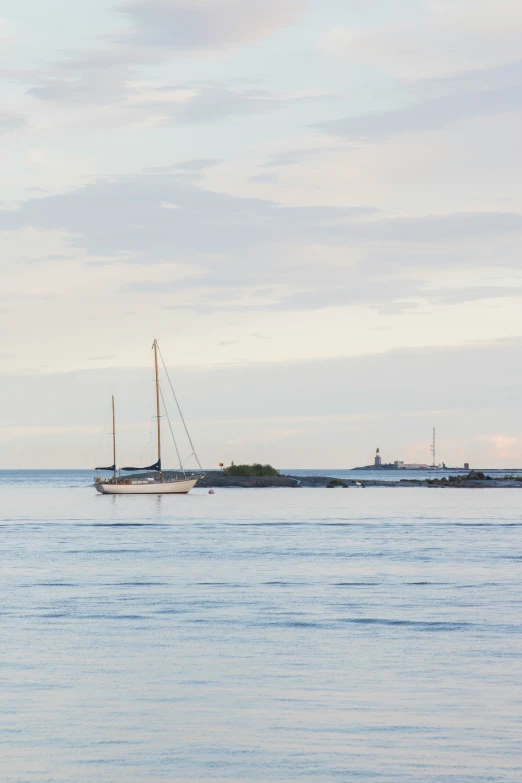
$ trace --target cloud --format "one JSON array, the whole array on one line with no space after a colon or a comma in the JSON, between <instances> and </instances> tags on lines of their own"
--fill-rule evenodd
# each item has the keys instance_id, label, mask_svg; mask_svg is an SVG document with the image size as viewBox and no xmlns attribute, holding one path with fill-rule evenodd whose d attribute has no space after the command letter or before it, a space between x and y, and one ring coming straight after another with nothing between
<instances>
[{"instance_id":1,"label":"cloud","mask_svg":"<svg viewBox=\"0 0 522 783\"><path fill-rule=\"evenodd\" d=\"M522 51L519 58L507 65L491 68L482 67L447 76L419 79L407 82L408 89L418 97L428 97L437 95L474 93L482 90L487 95L489 91L499 91L512 87L522 87Z\"/></svg>"},{"instance_id":2,"label":"cloud","mask_svg":"<svg viewBox=\"0 0 522 783\"><path fill-rule=\"evenodd\" d=\"M205 56L216 51L231 49L264 38L297 21L306 8L305 0L265 0L261 3L246 3L241 0L138 0L121 4L116 8L125 18L128 24L124 29L98 37L99 47L63 52L64 56L44 72L48 81L30 92L43 98L69 97L76 91L90 96L98 89L102 94L110 95L116 92L137 66L162 64L188 54ZM38 70L12 70L10 76L23 83L35 79Z\"/></svg>"},{"instance_id":3,"label":"cloud","mask_svg":"<svg viewBox=\"0 0 522 783\"><path fill-rule=\"evenodd\" d=\"M328 148L304 148L306 149L288 150L274 154L262 165L267 168L275 168L299 165L309 160L318 154L323 154L329 152Z\"/></svg>"},{"instance_id":4,"label":"cloud","mask_svg":"<svg viewBox=\"0 0 522 783\"><path fill-rule=\"evenodd\" d=\"M417 306L408 300L419 298L422 294L422 288L419 282L399 278L377 280L363 273L346 270L337 270L331 269L328 273L334 277L328 285L317 281L315 285L309 280L296 281L294 291L280 292L273 302L258 306L274 310L291 311L303 310L308 312L332 307L367 306L374 308L380 312L401 311ZM247 308L254 309L250 303Z\"/></svg>"},{"instance_id":5,"label":"cloud","mask_svg":"<svg viewBox=\"0 0 522 783\"><path fill-rule=\"evenodd\" d=\"M497 457L511 459L519 459L520 450L519 439L511 435L505 434L492 434L494 435L480 436L476 440L490 442L494 447Z\"/></svg>"},{"instance_id":6,"label":"cloud","mask_svg":"<svg viewBox=\"0 0 522 783\"><path fill-rule=\"evenodd\" d=\"M493 10L490 0L447 0L440 2L429 2L426 13L419 12L417 19L377 27L332 29L322 42L323 48L335 57L345 61L373 66L402 79L417 79L443 76L481 68L495 68L520 59L520 41L522 34L522 5L512 0L496 0ZM388 0L378 0L378 4L388 3Z\"/></svg>"},{"instance_id":7,"label":"cloud","mask_svg":"<svg viewBox=\"0 0 522 783\"><path fill-rule=\"evenodd\" d=\"M0 211L0 226L6 238L19 236L20 230L58 232L74 254L84 253L92 264L162 267L141 281L136 274L121 280L120 295L150 294L160 298L158 308L188 308L210 313L220 310L310 311L336 307L372 307L386 314L431 305L439 306L519 295L520 288L469 273L450 287L432 279L437 270L472 267L519 266L518 252L506 253L509 242L518 245L522 230L522 216L516 213L470 213L398 218L387 217L370 208L321 206L287 207L268 200L238 197L203 188L196 179L201 172L220 163L218 159L197 159L132 176L103 179L64 194L29 199L17 209ZM480 258L480 247L489 248L489 255Z\"/></svg>"},{"instance_id":8,"label":"cloud","mask_svg":"<svg viewBox=\"0 0 522 783\"><path fill-rule=\"evenodd\" d=\"M137 92L131 99L134 103L127 104L127 111L146 115L150 119L156 117L157 124L186 123L206 123L231 117L249 115L281 108L287 104L287 99L267 90L231 88L220 84L187 84L182 86L176 85L154 88L148 92L147 97L136 104ZM181 100L175 100L180 91L190 90L192 94ZM168 101L169 96L173 99Z\"/></svg>"},{"instance_id":9,"label":"cloud","mask_svg":"<svg viewBox=\"0 0 522 783\"><path fill-rule=\"evenodd\" d=\"M338 246L353 241L420 243L448 242L479 236L519 235L522 231L522 216L517 213L501 212L458 213L389 219L370 207L305 206L301 207L281 206L273 201L235 196L207 189L184 180L179 174L202 170L218 162L212 159L147 170L141 174L102 179L66 193L28 199L17 209L0 211L0 229L11 231L25 227L63 232L73 238L71 242L86 249L94 255L112 256L133 254L135 260L142 263L158 261L165 257L183 259L189 250L197 254L210 253L216 258L223 254L244 257L245 251L279 242L302 244L311 240L331 246ZM165 205L175 205L176 209L164 209Z\"/></svg>"},{"instance_id":10,"label":"cloud","mask_svg":"<svg viewBox=\"0 0 522 783\"><path fill-rule=\"evenodd\" d=\"M196 184L200 182L208 171L224 163L223 159L217 158L199 158L159 167L153 167L145 170L146 174L165 176L175 176L178 180ZM177 208L179 207L168 202L163 202L164 207Z\"/></svg>"},{"instance_id":11,"label":"cloud","mask_svg":"<svg viewBox=\"0 0 522 783\"><path fill-rule=\"evenodd\" d=\"M100 105L107 104L114 104L124 99L128 91L127 81L131 78L131 73L128 67L119 65L101 69L98 64L95 68L87 61L81 64L81 68L74 69L68 60L62 64L58 64L54 69L42 72L41 76L36 79L36 84L27 90L28 95L40 100L62 104L71 104L83 107L88 104Z\"/></svg>"},{"instance_id":12,"label":"cloud","mask_svg":"<svg viewBox=\"0 0 522 783\"><path fill-rule=\"evenodd\" d=\"M430 305L452 305L496 299L515 298L522 298L522 286L503 287L499 286L461 286L453 288L427 288L423 282L398 277L379 280L373 279L369 276L364 278L358 277L351 286L348 281L336 287L326 287L293 294L281 299L275 309L311 311L328 307L354 305L371 307L382 313L398 313Z\"/></svg>"},{"instance_id":13,"label":"cloud","mask_svg":"<svg viewBox=\"0 0 522 783\"><path fill-rule=\"evenodd\" d=\"M131 46L146 47L158 47L169 51L169 56L181 52L226 50L264 38L296 21L305 8L305 4L296 0L264 0L260 2L246 2L242 0L139 0L122 4L118 9L127 16L132 26L125 38L120 39Z\"/></svg>"},{"instance_id":14,"label":"cloud","mask_svg":"<svg viewBox=\"0 0 522 783\"><path fill-rule=\"evenodd\" d=\"M11 69L3 74L13 81L30 85L26 94L39 100L65 106L81 107L83 113L90 107L105 107L108 111L99 119L107 124L128 123L145 120L149 124L165 124L171 122L207 122L217 118L243 115L278 108L289 99L263 90L210 82L179 84L146 83L138 78L138 69L147 66L160 66L182 57L208 56L260 40L297 21L306 8L306 3L299 0L264 0L258 4L236 0L139 0L122 4L116 9L127 22L126 27L111 34L98 37L98 47L65 52L62 58L38 70Z\"/></svg>"},{"instance_id":15,"label":"cloud","mask_svg":"<svg viewBox=\"0 0 522 783\"><path fill-rule=\"evenodd\" d=\"M0 111L0 134L13 132L22 129L28 125L28 118L21 114L14 112L10 112Z\"/></svg>"},{"instance_id":16,"label":"cloud","mask_svg":"<svg viewBox=\"0 0 522 783\"><path fill-rule=\"evenodd\" d=\"M316 126L327 133L353 140L378 141L406 133L416 134L425 131L439 131L470 120L476 121L489 116L512 114L510 122L520 125L522 98L522 59L507 66L491 69L481 69L447 77L421 80L405 85L410 103L400 107L322 123Z\"/></svg>"},{"instance_id":17,"label":"cloud","mask_svg":"<svg viewBox=\"0 0 522 783\"><path fill-rule=\"evenodd\" d=\"M224 160L217 158L199 158L189 160L174 164L168 168L168 172L198 173L198 174L221 164ZM150 169L151 172L156 172L165 173L167 169Z\"/></svg>"},{"instance_id":18,"label":"cloud","mask_svg":"<svg viewBox=\"0 0 522 783\"><path fill-rule=\"evenodd\" d=\"M373 215L375 210L362 207L282 207L268 200L241 198L204 189L170 174L149 172L140 175L101 180L67 193L28 200L17 210L0 212L0 228L12 230L25 226L66 231L72 238L71 243L87 250L93 255L132 257L136 262L143 263L208 256L218 265L221 256L245 259L276 243L301 243L311 239L337 244L350 238L354 221ZM164 209L163 204L177 205L178 209Z\"/></svg>"},{"instance_id":19,"label":"cloud","mask_svg":"<svg viewBox=\"0 0 522 783\"><path fill-rule=\"evenodd\" d=\"M285 107L292 101L306 99L255 88L232 86L214 82L159 83L138 82L129 69L121 67L109 68L105 71L86 68L85 72L72 77L66 64L51 74L42 78L39 83L29 89L28 94L42 101L81 109L83 116L95 107L104 107L104 111L98 120L108 125L148 125L195 124L277 110Z\"/></svg>"},{"instance_id":20,"label":"cloud","mask_svg":"<svg viewBox=\"0 0 522 783\"><path fill-rule=\"evenodd\" d=\"M364 259L365 269L376 274L400 274L409 270L419 276L436 275L443 279L457 269L471 277L471 286L475 286L486 275L485 280L490 284L495 278L494 274L487 276L488 271L509 269L516 273L520 272L520 236L517 231L504 235L500 232L493 232L490 236L461 232L457 235L444 241L440 238L429 242L429 232L422 234L423 218L417 218L416 233L410 237L416 241L401 240L395 230L395 238L367 244ZM407 224L399 219L401 230Z\"/></svg>"},{"instance_id":21,"label":"cloud","mask_svg":"<svg viewBox=\"0 0 522 783\"><path fill-rule=\"evenodd\" d=\"M475 92L459 93L418 101L402 108L374 113L321 123L316 127L333 135L345 137L354 140L380 140L402 133L414 133L430 130L439 130L471 118L510 112L520 113L522 98L522 84L503 88L484 88Z\"/></svg>"},{"instance_id":22,"label":"cloud","mask_svg":"<svg viewBox=\"0 0 522 783\"><path fill-rule=\"evenodd\" d=\"M428 244L453 242L483 236L493 237L498 236L520 235L522 231L522 215L515 213L491 212L472 212L402 218L386 218L366 222L359 225L357 231L360 238L395 242Z\"/></svg>"},{"instance_id":23,"label":"cloud","mask_svg":"<svg viewBox=\"0 0 522 783\"><path fill-rule=\"evenodd\" d=\"M444 305L468 302L484 301L489 299L522 298L522 286L470 286L457 288L443 288L425 292L426 298L435 303Z\"/></svg>"},{"instance_id":24,"label":"cloud","mask_svg":"<svg viewBox=\"0 0 522 783\"><path fill-rule=\"evenodd\" d=\"M352 414L363 415L417 411L518 409L522 390L522 366L518 360L522 346L521 338L440 348L403 349L372 355L293 362L168 369L188 419L208 419L329 416ZM63 373L46 373L38 376L39 395L34 395L35 375L2 375L4 404L0 412L0 427L33 426L95 426L100 424L100 412L107 409L107 389L111 388L131 418L148 409L150 398L150 367L139 368L102 368ZM484 367L495 368L492 372L484 372Z\"/></svg>"},{"instance_id":25,"label":"cloud","mask_svg":"<svg viewBox=\"0 0 522 783\"><path fill-rule=\"evenodd\" d=\"M268 184L276 184L279 180L276 174L261 174L250 177L249 181L253 183Z\"/></svg>"},{"instance_id":26,"label":"cloud","mask_svg":"<svg viewBox=\"0 0 522 783\"><path fill-rule=\"evenodd\" d=\"M291 286L276 285L263 291L259 288L257 300L250 298L242 302L234 301L233 288L247 287L252 281L241 279L231 280L220 288L214 288L215 293L221 292L221 297L215 305L211 300L196 306L188 300L185 305L165 306L166 310L195 309L208 314L225 309L229 312L243 310L252 313L256 311L311 312L338 307L368 307L382 314L393 314L424 309L428 306L451 306L470 303L484 302L489 300L522 299L522 286L474 286L465 284L451 288L428 287L424 281L391 274L380 278L359 271L341 273L328 270L333 277L330 283L321 283L304 276ZM135 283L127 289L147 293L174 292L197 287L191 280L170 285L160 284ZM209 280L202 279L201 286L209 286Z\"/></svg>"}]
</instances>

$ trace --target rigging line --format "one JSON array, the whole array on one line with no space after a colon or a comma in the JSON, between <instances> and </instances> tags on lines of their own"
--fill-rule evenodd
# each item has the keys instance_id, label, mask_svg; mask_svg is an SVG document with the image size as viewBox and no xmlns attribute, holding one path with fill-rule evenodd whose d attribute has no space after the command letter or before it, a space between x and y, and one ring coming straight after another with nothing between
<instances>
[{"instance_id":1,"label":"rigging line","mask_svg":"<svg viewBox=\"0 0 522 783\"><path fill-rule=\"evenodd\" d=\"M164 398L162 390L160 385L160 393L165 413L169 426L174 444L179 463L181 470L185 476L183 465L176 441L168 412L166 407Z\"/></svg>"},{"instance_id":2,"label":"rigging line","mask_svg":"<svg viewBox=\"0 0 522 783\"><path fill-rule=\"evenodd\" d=\"M177 408L179 413L190 445L192 449L193 454L201 471L202 467L198 457L193 443L190 435L183 415L175 392L167 369L160 348L158 344L158 349L162 362L170 387L176 403Z\"/></svg>"},{"instance_id":3,"label":"rigging line","mask_svg":"<svg viewBox=\"0 0 522 783\"><path fill-rule=\"evenodd\" d=\"M155 444L154 443L154 430L157 425L157 413L155 409L155 403L153 403L153 397L151 394L149 401L150 406L149 429L148 456L148 460L152 465L156 460L158 456L154 457ZM154 376L154 349L152 345L149 355L149 368L152 379Z\"/></svg>"},{"instance_id":4,"label":"rigging line","mask_svg":"<svg viewBox=\"0 0 522 783\"><path fill-rule=\"evenodd\" d=\"M109 432L106 432L108 426L108 422L110 415L111 406L109 405L106 415L105 421L101 432L97 450L96 452L95 465L99 464L99 459L102 443L105 437L108 441Z\"/></svg>"},{"instance_id":5,"label":"rigging line","mask_svg":"<svg viewBox=\"0 0 522 783\"><path fill-rule=\"evenodd\" d=\"M149 459L147 460L152 463L153 461L153 447L152 443L153 435L153 423L154 419L152 416L150 419L149 431L148 450Z\"/></svg>"}]
</instances>

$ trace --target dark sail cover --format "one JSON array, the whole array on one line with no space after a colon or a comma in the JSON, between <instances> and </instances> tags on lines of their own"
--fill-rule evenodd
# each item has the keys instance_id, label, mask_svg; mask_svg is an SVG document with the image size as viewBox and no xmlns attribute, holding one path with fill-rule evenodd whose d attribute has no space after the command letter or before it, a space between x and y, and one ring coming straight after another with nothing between
<instances>
[{"instance_id":1,"label":"dark sail cover","mask_svg":"<svg viewBox=\"0 0 522 783\"><path fill-rule=\"evenodd\" d=\"M146 467L139 467L141 468L133 467L125 467L121 469L126 472L137 471L156 471L161 472L161 460L158 460L154 465Z\"/></svg>"},{"instance_id":2,"label":"dark sail cover","mask_svg":"<svg viewBox=\"0 0 522 783\"><path fill-rule=\"evenodd\" d=\"M96 467L95 470L106 471L115 472L116 468L116 466L114 465L110 467Z\"/></svg>"}]
</instances>

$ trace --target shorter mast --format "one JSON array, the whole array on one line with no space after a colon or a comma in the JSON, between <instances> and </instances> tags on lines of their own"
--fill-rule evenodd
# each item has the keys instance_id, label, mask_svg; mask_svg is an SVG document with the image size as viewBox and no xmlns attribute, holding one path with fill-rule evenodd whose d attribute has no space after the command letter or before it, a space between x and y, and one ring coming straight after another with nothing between
<instances>
[{"instance_id":1,"label":"shorter mast","mask_svg":"<svg viewBox=\"0 0 522 783\"><path fill-rule=\"evenodd\" d=\"M113 461L114 473L113 478L116 479L116 436L115 413L115 405L114 394L112 397L112 417L113 429L112 433L113 437Z\"/></svg>"}]
</instances>

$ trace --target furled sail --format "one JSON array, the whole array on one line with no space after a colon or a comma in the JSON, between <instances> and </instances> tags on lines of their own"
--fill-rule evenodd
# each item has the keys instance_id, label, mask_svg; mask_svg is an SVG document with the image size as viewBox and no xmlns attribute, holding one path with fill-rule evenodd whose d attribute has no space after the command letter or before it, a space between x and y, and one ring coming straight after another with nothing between
<instances>
[{"instance_id":1,"label":"furled sail","mask_svg":"<svg viewBox=\"0 0 522 783\"><path fill-rule=\"evenodd\" d=\"M123 467L122 470L127 472L138 471L156 471L161 472L161 460L158 460L155 464L147 467Z\"/></svg>"},{"instance_id":2,"label":"furled sail","mask_svg":"<svg viewBox=\"0 0 522 783\"><path fill-rule=\"evenodd\" d=\"M116 466L114 465L110 467L96 467L95 470L103 471L114 472L116 471Z\"/></svg>"}]
</instances>

